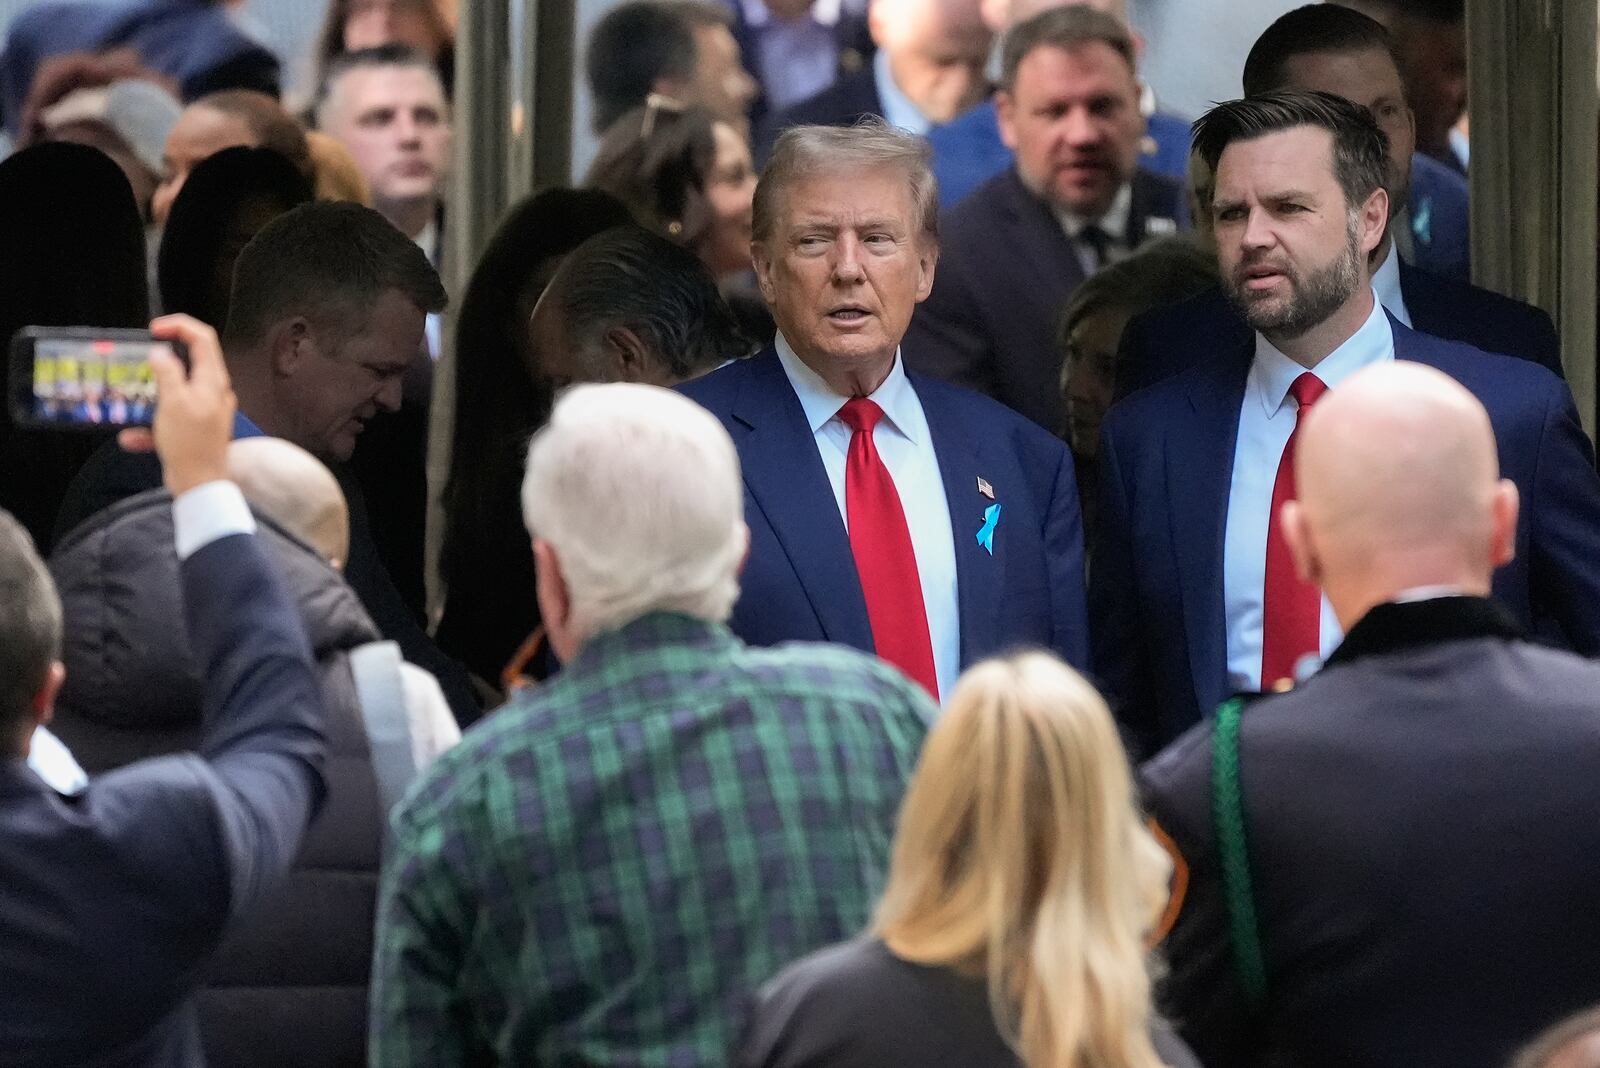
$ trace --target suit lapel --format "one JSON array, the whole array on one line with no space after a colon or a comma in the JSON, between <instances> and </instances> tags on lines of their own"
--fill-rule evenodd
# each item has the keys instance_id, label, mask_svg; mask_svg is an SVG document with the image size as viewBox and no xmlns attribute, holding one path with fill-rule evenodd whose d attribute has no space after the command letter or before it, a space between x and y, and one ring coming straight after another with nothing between
<instances>
[{"instance_id":1,"label":"suit lapel","mask_svg":"<svg viewBox=\"0 0 1600 1068\"><path fill-rule=\"evenodd\" d=\"M1067 295L1085 280L1082 265L1060 222L1046 203L1032 194L1022 182L1013 166L1006 173L1004 216L1011 228L1006 242L1018 263L1024 263L1048 282L1048 292Z\"/></svg>"},{"instance_id":2,"label":"suit lapel","mask_svg":"<svg viewBox=\"0 0 1600 1068\"><path fill-rule=\"evenodd\" d=\"M1425 333L1437 335L1450 330L1447 320L1450 313L1448 308L1441 307L1435 298L1439 292L1437 287L1429 284L1429 280L1423 273L1407 265L1403 260L1398 264L1401 295L1415 330ZM1391 314L1391 323L1404 328Z\"/></svg>"},{"instance_id":3,"label":"suit lapel","mask_svg":"<svg viewBox=\"0 0 1600 1068\"><path fill-rule=\"evenodd\" d=\"M1173 223L1171 232L1175 232L1179 221L1177 210L1178 206L1174 201L1171 188L1156 177L1141 169L1135 172L1131 185L1131 196L1125 241L1129 249L1138 249L1148 235L1148 222L1153 218L1165 219Z\"/></svg>"},{"instance_id":4,"label":"suit lapel","mask_svg":"<svg viewBox=\"0 0 1600 1068\"><path fill-rule=\"evenodd\" d=\"M985 467L982 444L962 413L949 408L947 391L929 385L919 374L909 377L924 409L940 471L951 523L957 573L961 658L963 668L975 659L972 636L998 634L1000 599L1002 594L1007 556L1003 522L992 540L993 554L982 547L976 537L984 522L986 508L996 504L1005 505L1008 488L1003 482L991 482L993 500L980 493L978 479L992 480L995 472Z\"/></svg>"},{"instance_id":5,"label":"suit lapel","mask_svg":"<svg viewBox=\"0 0 1600 1068\"><path fill-rule=\"evenodd\" d=\"M1211 696L1226 693L1226 624L1224 598L1224 550L1233 461L1237 441L1239 414L1252 353L1246 348L1203 363L1190 384L1187 405L1181 408L1168 431L1165 453L1167 485L1171 502L1170 532L1178 564L1178 578L1195 691L1202 715L1208 714Z\"/></svg>"},{"instance_id":6,"label":"suit lapel","mask_svg":"<svg viewBox=\"0 0 1600 1068\"><path fill-rule=\"evenodd\" d=\"M731 415L737 422L735 434L750 495L772 528L800 582L828 640L867 650L874 649L866 608L843 520L804 412L772 348L751 359Z\"/></svg>"}]
</instances>

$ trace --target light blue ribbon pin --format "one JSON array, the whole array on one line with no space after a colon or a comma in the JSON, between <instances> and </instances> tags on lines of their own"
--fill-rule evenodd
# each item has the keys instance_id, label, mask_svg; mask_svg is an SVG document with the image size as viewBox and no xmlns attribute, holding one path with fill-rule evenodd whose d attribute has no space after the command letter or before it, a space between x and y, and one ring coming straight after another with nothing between
<instances>
[{"instance_id":1,"label":"light blue ribbon pin","mask_svg":"<svg viewBox=\"0 0 1600 1068\"><path fill-rule=\"evenodd\" d=\"M1002 507L999 503L989 506L984 513L984 523L976 535L979 545L993 556L993 538Z\"/></svg>"}]
</instances>

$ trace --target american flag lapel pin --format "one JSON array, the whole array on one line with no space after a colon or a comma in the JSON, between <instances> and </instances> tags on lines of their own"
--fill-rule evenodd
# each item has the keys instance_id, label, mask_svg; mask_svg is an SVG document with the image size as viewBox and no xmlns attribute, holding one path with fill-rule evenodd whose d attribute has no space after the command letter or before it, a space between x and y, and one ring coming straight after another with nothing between
<instances>
[{"instance_id":1,"label":"american flag lapel pin","mask_svg":"<svg viewBox=\"0 0 1600 1068\"><path fill-rule=\"evenodd\" d=\"M992 485L985 479L980 476L976 478L978 492L984 497L992 501L995 500L995 495Z\"/></svg>"}]
</instances>

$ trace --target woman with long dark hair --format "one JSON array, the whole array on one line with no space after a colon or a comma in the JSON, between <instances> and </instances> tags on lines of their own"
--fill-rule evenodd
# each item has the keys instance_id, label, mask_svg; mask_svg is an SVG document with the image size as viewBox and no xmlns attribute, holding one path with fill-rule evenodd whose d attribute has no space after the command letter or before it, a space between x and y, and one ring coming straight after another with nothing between
<instances>
[{"instance_id":1,"label":"woman with long dark hair","mask_svg":"<svg viewBox=\"0 0 1600 1068\"><path fill-rule=\"evenodd\" d=\"M445 588L445 608L435 636L439 645L495 689L502 669L538 622L530 542L520 514L519 495L523 458L530 434L546 419L553 399L535 360L527 324L561 258L591 236L633 220L627 208L615 198L600 192L553 188L523 200L507 213L474 270L460 307L455 340L455 408L449 473L443 494L445 521L439 572Z\"/></svg>"}]
</instances>

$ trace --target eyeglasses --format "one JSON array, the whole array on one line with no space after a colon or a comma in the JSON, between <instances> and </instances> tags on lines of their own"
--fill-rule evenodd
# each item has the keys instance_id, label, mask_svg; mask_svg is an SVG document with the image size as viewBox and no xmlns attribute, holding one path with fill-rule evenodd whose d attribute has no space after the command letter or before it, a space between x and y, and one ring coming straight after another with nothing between
<instances>
[{"instance_id":1,"label":"eyeglasses","mask_svg":"<svg viewBox=\"0 0 1600 1068\"><path fill-rule=\"evenodd\" d=\"M676 115L686 110L686 105L672 97L657 93L651 93L646 98L645 111L640 130L640 141L646 141L653 135L658 115L663 111Z\"/></svg>"}]
</instances>

